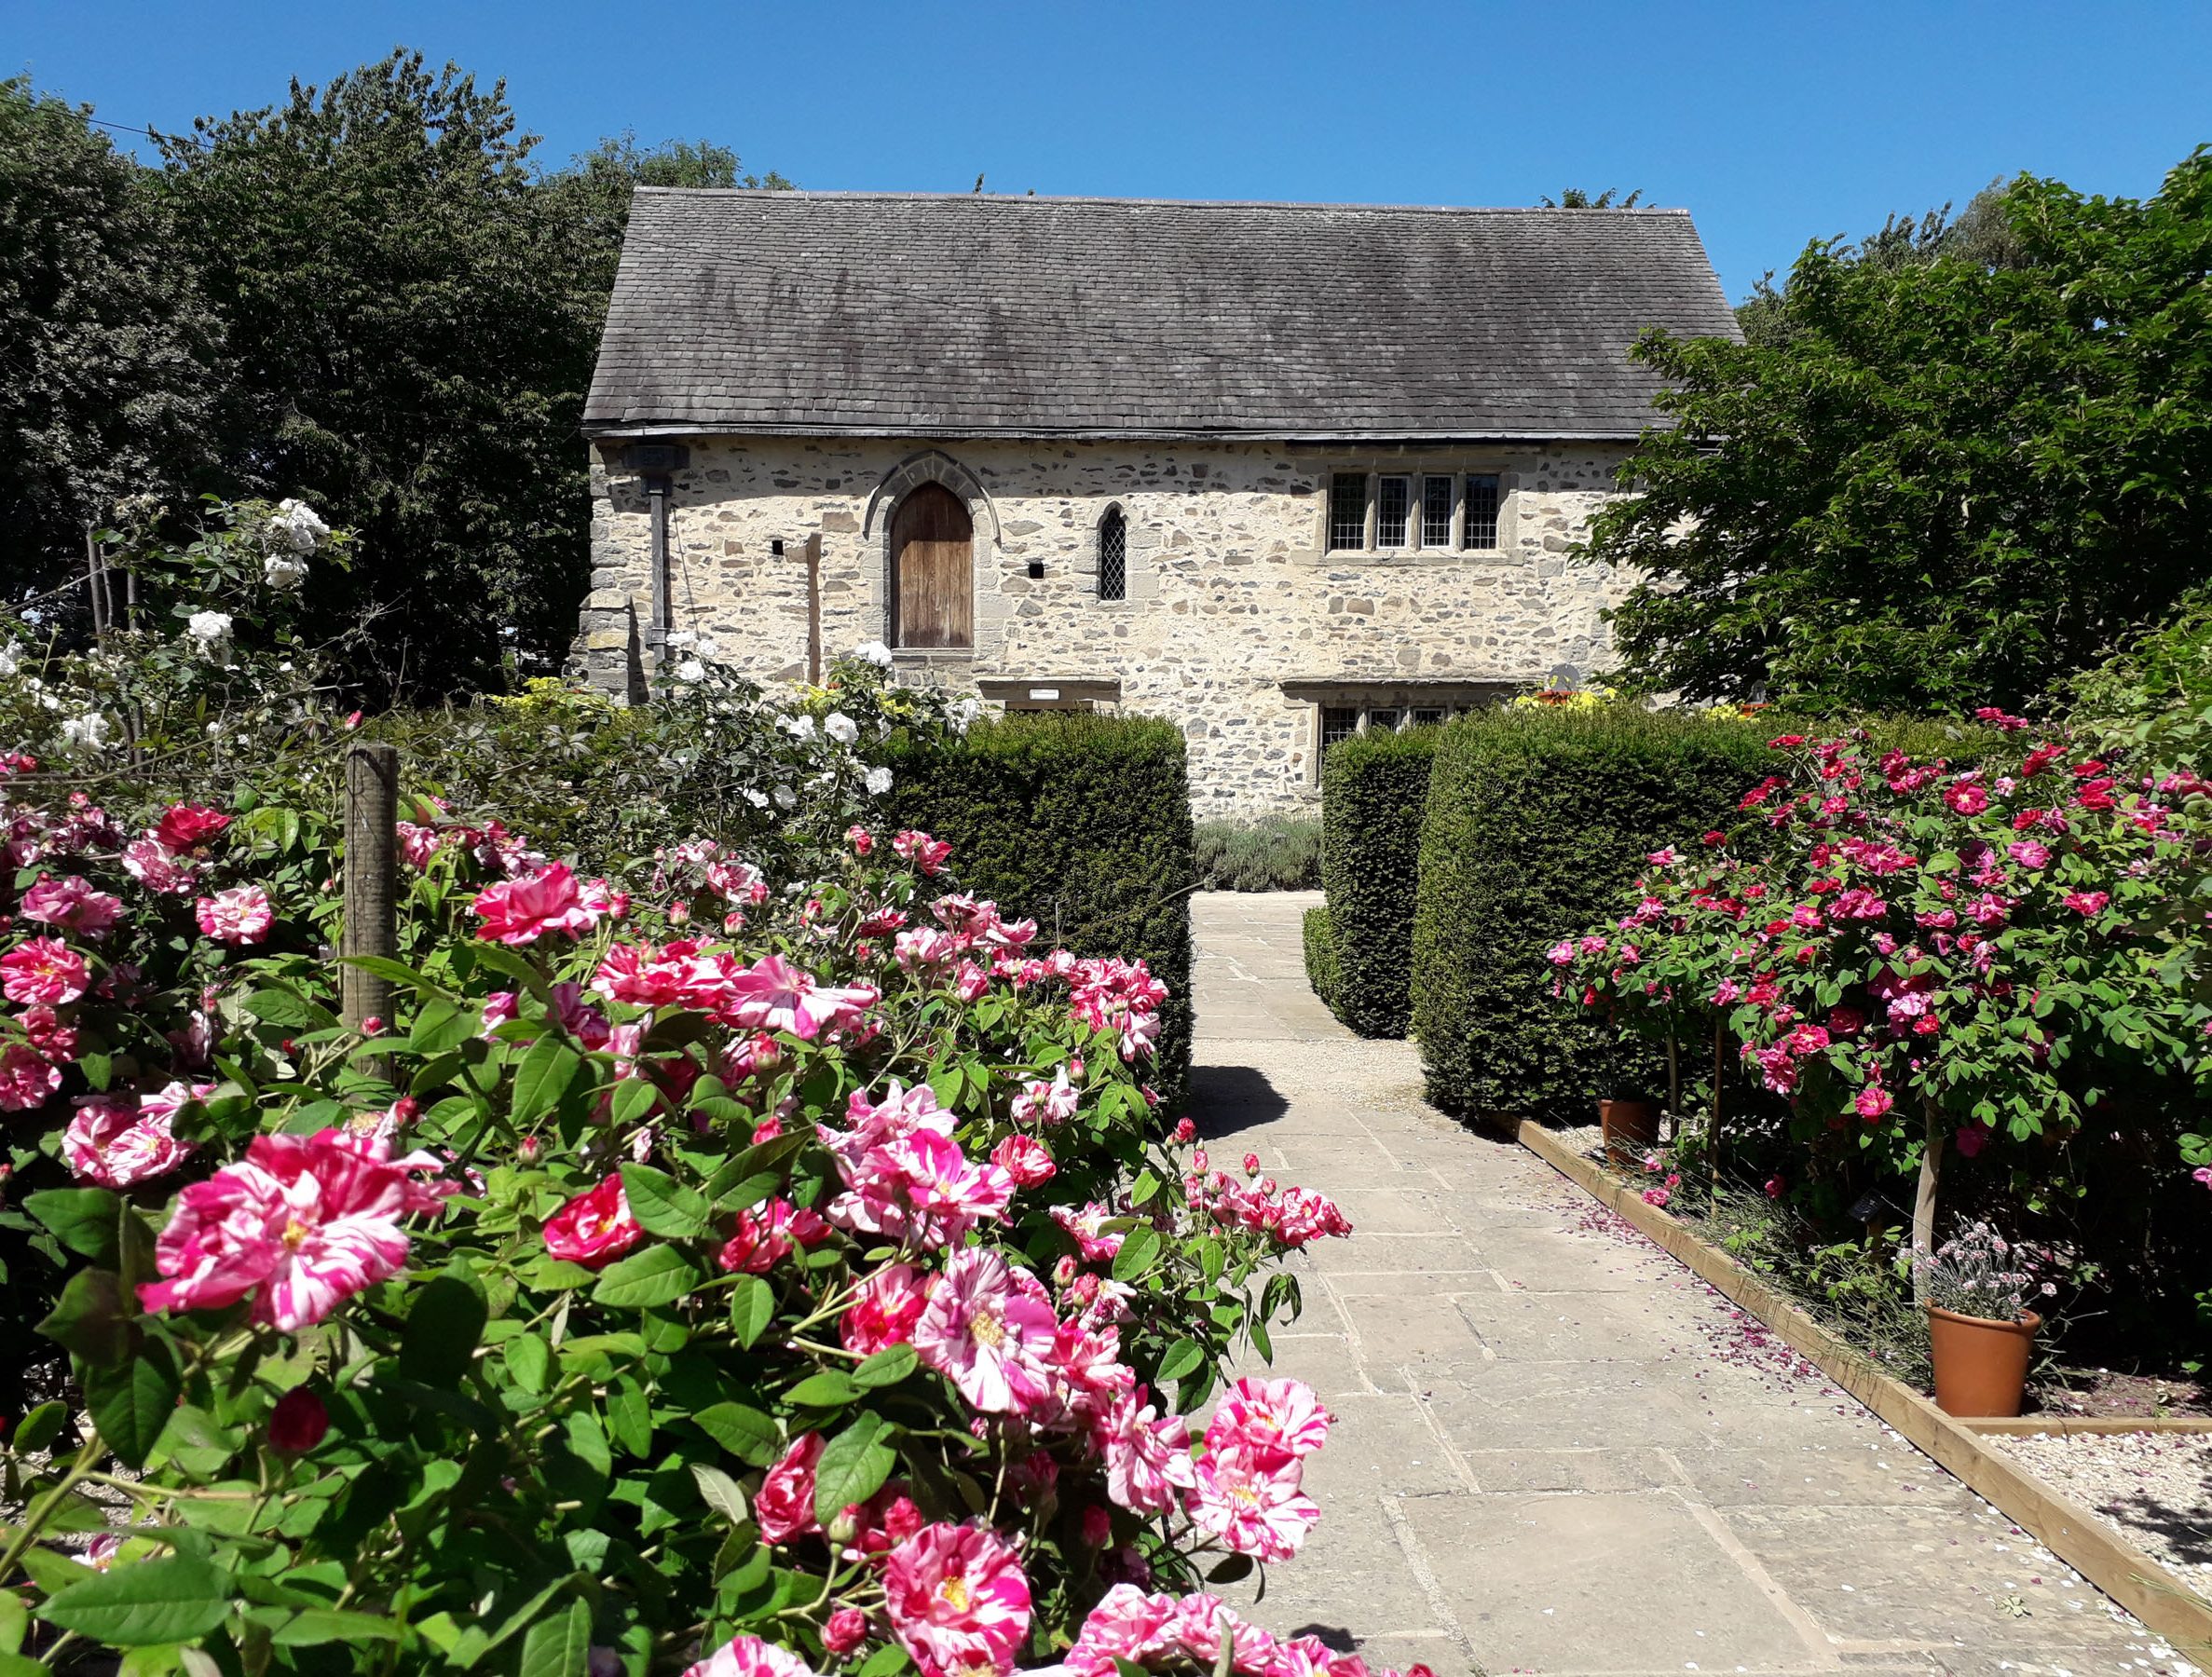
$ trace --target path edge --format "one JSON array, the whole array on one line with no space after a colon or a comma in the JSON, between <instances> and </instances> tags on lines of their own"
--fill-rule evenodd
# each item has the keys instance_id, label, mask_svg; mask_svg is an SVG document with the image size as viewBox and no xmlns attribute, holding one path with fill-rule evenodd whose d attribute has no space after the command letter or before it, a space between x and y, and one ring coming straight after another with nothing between
<instances>
[{"instance_id":1,"label":"path edge","mask_svg":"<svg viewBox=\"0 0 2212 1677\"><path fill-rule=\"evenodd\" d=\"M2047 1487L1984 1441L1972 1422L1962 1424L1849 1347L1782 1294L1622 1181L1574 1152L1535 1121L1502 1119L1506 1133L1760 1321L1882 1420L2150 1627L2195 1659L2212 1653L2212 1606L2156 1560L2120 1538L2079 1503Z\"/></svg>"}]
</instances>

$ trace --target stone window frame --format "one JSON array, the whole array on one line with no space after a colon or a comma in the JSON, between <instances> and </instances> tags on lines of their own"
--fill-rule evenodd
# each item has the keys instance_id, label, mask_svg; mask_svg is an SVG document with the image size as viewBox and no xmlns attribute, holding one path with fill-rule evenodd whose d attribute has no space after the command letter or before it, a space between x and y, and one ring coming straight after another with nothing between
<instances>
[{"instance_id":1,"label":"stone window frame","mask_svg":"<svg viewBox=\"0 0 2212 1677\"><path fill-rule=\"evenodd\" d=\"M1363 735L1376 729L1380 713L1389 716L1388 731L1400 732L1420 726L1440 726L1462 716L1496 707L1516 693L1527 690L1528 683L1478 680L1442 685L1346 679L1340 684L1307 681L1297 682L1292 696L1306 703L1311 711L1308 780L1318 785L1331 727L1331 712L1340 719L1346 711L1354 714L1353 733Z\"/></svg>"},{"instance_id":2,"label":"stone window frame","mask_svg":"<svg viewBox=\"0 0 2212 1677\"><path fill-rule=\"evenodd\" d=\"M1511 558L1516 545L1520 475L1495 456L1466 455L1437 460L1384 458L1336 461L1319 474L1317 491L1317 550L1322 563L1352 556L1392 564L1470 561L1494 563ZM1495 545L1485 548L1462 547L1466 525L1467 481L1470 476L1494 477L1497 482L1498 511ZM1365 476L1364 539L1359 548L1331 545L1336 480L1344 476ZM1386 476L1409 481L1407 544L1384 548L1378 540L1381 480ZM1426 479L1448 475L1453 481L1450 541L1441 546L1427 542L1423 511Z\"/></svg>"},{"instance_id":3,"label":"stone window frame","mask_svg":"<svg viewBox=\"0 0 2212 1677\"><path fill-rule=\"evenodd\" d=\"M971 516L971 608L974 625L969 647L935 648L890 647L895 657L907 663L971 663L980 651L984 632L983 599L1004 540L997 507L981 481L972 470L941 449L928 448L908 456L885 472L870 495L863 518L862 536L876 542L871 607L882 639L890 645L894 617L892 539L899 506L914 489L931 483L944 488L962 501Z\"/></svg>"},{"instance_id":4,"label":"stone window frame","mask_svg":"<svg viewBox=\"0 0 2212 1677\"><path fill-rule=\"evenodd\" d=\"M1099 511L1093 525L1091 542L1092 577L1091 599L1094 604L1111 607L1126 607L1131 603L1134 592L1134 527L1127 507L1120 498L1111 498ZM1121 593L1110 595L1105 593L1104 536L1108 520L1116 516L1120 518L1122 530Z\"/></svg>"}]
</instances>

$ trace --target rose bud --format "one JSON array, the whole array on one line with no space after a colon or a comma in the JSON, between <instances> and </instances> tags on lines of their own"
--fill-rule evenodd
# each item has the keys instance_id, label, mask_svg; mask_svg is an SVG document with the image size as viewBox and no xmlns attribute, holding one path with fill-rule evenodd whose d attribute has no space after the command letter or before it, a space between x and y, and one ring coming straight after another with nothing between
<instances>
[{"instance_id":1,"label":"rose bud","mask_svg":"<svg viewBox=\"0 0 2212 1677\"><path fill-rule=\"evenodd\" d=\"M859 1510L856 1505L848 1505L835 1517L826 1529L826 1534L833 1546L840 1549L852 1543L859 1530Z\"/></svg>"},{"instance_id":2,"label":"rose bud","mask_svg":"<svg viewBox=\"0 0 2212 1677\"><path fill-rule=\"evenodd\" d=\"M857 1608L844 1607L833 1612L826 1623L823 1635L824 1645L828 1652L841 1657L852 1653L866 1641L868 1630L867 1616Z\"/></svg>"},{"instance_id":3,"label":"rose bud","mask_svg":"<svg viewBox=\"0 0 2212 1677\"><path fill-rule=\"evenodd\" d=\"M758 1145L782 1137L783 1127L780 1116L771 1114L753 1129L751 1136L752 1144Z\"/></svg>"},{"instance_id":4,"label":"rose bud","mask_svg":"<svg viewBox=\"0 0 2212 1677\"><path fill-rule=\"evenodd\" d=\"M543 1147L539 1138L535 1135L526 1135L518 1140L515 1150L517 1161L524 1166L535 1166L542 1156Z\"/></svg>"},{"instance_id":5,"label":"rose bud","mask_svg":"<svg viewBox=\"0 0 2212 1677\"><path fill-rule=\"evenodd\" d=\"M281 1454L297 1455L310 1452L321 1442L329 1429L329 1417L322 1400L312 1391L302 1386L285 1393L272 1409L267 1425L268 1444Z\"/></svg>"},{"instance_id":6,"label":"rose bud","mask_svg":"<svg viewBox=\"0 0 2212 1677\"><path fill-rule=\"evenodd\" d=\"M1078 1273L1077 1261L1071 1253L1058 1259L1053 1271L1055 1285L1064 1288L1072 1283Z\"/></svg>"},{"instance_id":7,"label":"rose bud","mask_svg":"<svg viewBox=\"0 0 2212 1677\"><path fill-rule=\"evenodd\" d=\"M1112 1539L1112 1519L1110 1511L1103 1506L1095 1504L1086 1507L1082 1515L1081 1527L1082 1541L1089 1547L1103 1547Z\"/></svg>"},{"instance_id":8,"label":"rose bud","mask_svg":"<svg viewBox=\"0 0 2212 1677\"><path fill-rule=\"evenodd\" d=\"M901 1494L891 1503L883 1516L883 1528L894 1542L902 1542L915 1534L923 1523L921 1511L908 1496Z\"/></svg>"},{"instance_id":9,"label":"rose bud","mask_svg":"<svg viewBox=\"0 0 2212 1677\"><path fill-rule=\"evenodd\" d=\"M1186 1115L1179 1121L1173 1133L1173 1139L1180 1144L1187 1144L1195 1138L1196 1132L1194 1121Z\"/></svg>"},{"instance_id":10,"label":"rose bud","mask_svg":"<svg viewBox=\"0 0 2212 1677\"><path fill-rule=\"evenodd\" d=\"M1256 1152L1249 1152L1244 1155L1242 1162L1243 1168L1248 1175L1257 1175L1261 1168L1261 1163Z\"/></svg>"},{"instance_id":11,"label":"rose bud","mask_svg":"<svg viewBox=\"0 0 2212 1677\"><path fill-rule=\"evenodd\" d=\"M370 1016L362 1019L360 1029L363 1037L375 1037L383 1032L385 1023L380 1016Z\"/></svg>"}]
</instances>

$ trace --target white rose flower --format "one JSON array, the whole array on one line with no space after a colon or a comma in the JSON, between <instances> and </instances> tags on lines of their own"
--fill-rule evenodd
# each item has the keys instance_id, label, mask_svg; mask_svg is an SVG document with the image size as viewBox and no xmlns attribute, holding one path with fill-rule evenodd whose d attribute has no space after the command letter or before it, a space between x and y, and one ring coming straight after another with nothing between
<instances>
[{"instance_id":1,"label":"white rose flower","mask_svg":"<svg viewBox=\"0 0 2212 1677\"><path fill-rule=\"evenodd\" d=\"M840 712L833 712L824 721L823 729L828 738L839 743L849 745L856 741L858 730L857 724L849 716Z\"/></svg>"},{"instance_id":2,"label":"white rose flower","mask_svg":"<svg viewBox=\"0 0 2212 1677\"><path fill-rule=\"evenodd\" d=\"M706 669L703 663L696 659L688 659L679 663L676 671L677 678L688 683L698 683L705 678Z\"/></svg>"},{"instance_id":3,"label":"white rose flower","mask_svg":"<svg viewBox=\"0 0 2212 1677\"><path fill-rule=\"evenodd\" d=\"M712 636L700 636L697 645L697 648L702 658L712 659L717 657L719 649L717 641Z\"/></svg>"},{"instance_id":4,"label":"white rose flower","mask_svg":"<svg viewBox=\"0 0 2212 1677\"><path fill-rule=\"evenodd\" d=\"M280 503L270 519L268 527L271 534L295 553L311 552L330 533L329 526L305 503L295 498L287 498Z\"/></svg>"},{"instance_id":5,"label":"white rose flower","mask_svg":"<svg viewBox=\"0 0 2212 1677\"><path fill-rule=\"evenodd\" d=\"M271 552L264 556L264 579L267 585L281 592L288 592L299 586L307 575L309 567L304 559L284 552Z\"/></svg>"},{"instance_id":6,"label":"white rose flower","mask_svg":"<svg viewBox=\"0 0 2212 1677\"><path fill-rule=\"evenodd\" d=\"M892 654L887 646L881 640L872 640L861 644L856 649L856 656L864 661L881 668L889 669L893 663Z\"/></svg>"},{"instance_id":7,"label":"white rose flower","mask_svg":"<svg viewBox=\"0 0 2212 1677\"><path fill-rule=\"evenodd\" d=\"M20 667L20 658L17 648L12 643L0 643L0 677L15 676L19 672Z\"/></svg>"},{"instance_id":8,"label":"white rose flower","mask_svg":"<svg viewBox=\"0 0 2212 1677\"><path fill-rule=\"evenodd\" d=\"M810 741L815 737L815 723L811 716L799 715L785 718L780 725L793 739L802 742Z\"/></svg>"},{"instance_id":9,"label":"white rose flower","mask_svg":"<svg viewBox=\"0 0 2212 1677\"><path fill-rule=\"evenodd\" d=\"M769 798L756 788L744 788L744 796L755 808L765 810L769 805Z\"/></svg>"},{"instance_id":10,"label":"white rose flower","mask_svg":"<svg viewBox=\"0 0 2212 1677\"><path fill-rule=\"evenodd\" d=\"M194 613L187 620L184 632L204 656L220 661L226 657L234 619L228 614L211 610Z\"/></svg>"},{"instance_id":11,"label":"white rose flower","mask_svg":"<svg viewBox=\"0 0 2212 1677\"><path fill-rule=\"evenodd\" d=\"M666 643L670 647L678 650L691 648L696 640L696 636L691 631L673 631L666 636Z\"/></svg>"},{"instance_id":12,"label":"white rose flower","mask_svg":"<svg viewBox=\"0 0 2212 1677\"><path fill-rule=\"evenodd\" d=\"M62 731L65 742L71 745L95 751L105 749L111 731L111 725L104 716L97 712L89 712L82 716L63 722Z\"/></svg>"},{"instance_id":13,"label":"white rose flower","mask_svg":"<svg viewBox=\"0 0 2212 1677\"><path fill-rule=\"evenodd\" d=\"M963 735L972 724L981 714L983 706L980 700L971 696L957 701L949 707L949 724L956 734Z\"/></svg>"},{"instance_id":14,"label":"white rose flower","mask_svg":"<svg viewBox=\"0 0 2212 1677\"><path fill-rule=\"evenodd\" d=\"M781 808L787 811L795 807L798 800L794 788L787 784L780 784L775 788L773 796L775 803Z\"/></svg>"},{"instance_id":15,"label":"white rose flower","mask_svg":"<svg viewBox=\"0 0 2212 1677\"><path fill-rule=\"evenodd\" d=\"M879 766L868 770L865 777L865 785L870 795L881 796L890 791L893 782L893 775L888 768Z\"/></svg>"}]
</instances>

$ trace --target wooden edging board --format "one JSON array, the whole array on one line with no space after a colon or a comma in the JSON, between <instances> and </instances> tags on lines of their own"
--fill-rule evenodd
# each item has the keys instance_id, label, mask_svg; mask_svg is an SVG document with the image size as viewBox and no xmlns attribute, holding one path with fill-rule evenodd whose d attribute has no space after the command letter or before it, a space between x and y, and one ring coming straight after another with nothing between
<instances>
[{"instance_id":1,"label":"wooden edging board","mask_svg":"<svg viewBox=\"0 0 2212 1677\"><path fill-rule=\"evenodd\" d=\"M1976 1434L1991 1423L1956 1420L1844 1344L1777 1290L1620 1180L1532 1121L1509 1119L1506 1125L1516 1139L1759 1320L1877 1415L2114 1600L2193 1658L2212 1651L2212 1605L2164 1566L2126 1542L2077 1503L2045 1486Z\"/></svg>"}]
</instances>

